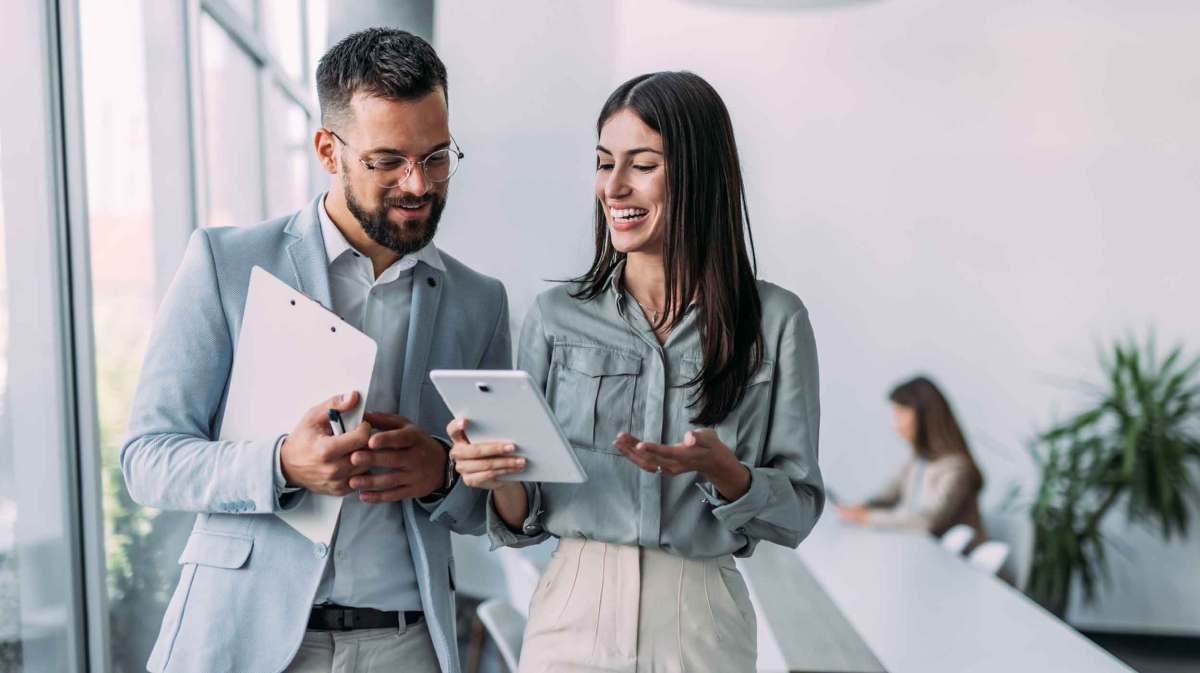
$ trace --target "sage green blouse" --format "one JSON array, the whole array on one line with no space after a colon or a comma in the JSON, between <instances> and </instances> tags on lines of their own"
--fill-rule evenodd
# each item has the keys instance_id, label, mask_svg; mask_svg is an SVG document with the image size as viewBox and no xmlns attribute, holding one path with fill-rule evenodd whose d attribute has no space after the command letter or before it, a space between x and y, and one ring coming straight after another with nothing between
<instances>
[{"instance_id":1,"label":"sage green blouse","mask_svg":"<svg viewBox=\"0 0 1200 673\"><path fill-rule=\"evenodd\" d=\"M706 558L729 554L749 556L760 539L795 547L805 538L824 509L824 488L818 465L818 365L813 333L805 305L792 292L763 281L757 282L763 309L764 363L752 378L742 402L715 429L718 436L752 472L749 491L736 501L726 501L697 471L673 476L645 472L623 456L611 443L624 430L645 441L673 444L682 440L697 409L688 406L696 391L686 386L703 365L695 310L691 308L661 346L639 306L621 286L623 263L614 270L604 292L588 302L568 296L576 286L563 283L538 296L523 325L517 364L540 385L589 478L582 484L526 483L530 512L519 533L502 522L489 499L488 531L493 547L533 545L551 535L658 548L686 558Z\"/></svg>"}]
</instances>

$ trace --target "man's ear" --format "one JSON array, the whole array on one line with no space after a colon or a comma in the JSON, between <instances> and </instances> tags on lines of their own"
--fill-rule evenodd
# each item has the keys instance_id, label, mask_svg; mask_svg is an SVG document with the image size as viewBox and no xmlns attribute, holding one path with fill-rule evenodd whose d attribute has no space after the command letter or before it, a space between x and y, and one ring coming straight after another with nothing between
<instances>
[{"instance_id":1,"label":"man's ear","mask_svg":"<svg viewBox=\"0 0 1200 673\"><path fill-rule=\"evenodd\" d=\"M314 148L321 164L329 174L336 174L338 171L336 145L336 140L330 131L324 128L320 128L315 132L314 139Z\"/></svg>"}]
</instances>

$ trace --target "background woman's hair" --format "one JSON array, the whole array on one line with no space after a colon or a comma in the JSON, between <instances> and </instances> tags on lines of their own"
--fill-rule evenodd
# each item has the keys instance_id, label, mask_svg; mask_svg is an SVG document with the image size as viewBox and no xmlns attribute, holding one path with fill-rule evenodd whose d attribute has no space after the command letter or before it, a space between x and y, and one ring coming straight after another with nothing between
<instances>
[{"instance_id":1,"label":"background woman's hair","mask_svg":"<svg viewBox=\"0 0 1200 673\"><path fill-rule=\"evenodd\" d=\"M731 120L721 97L703 78L688 72L660 72L638 76L622 84L609 96L597 120L597 135L607 120L621 110L630 110L662 137L667 182L663 252L667 301L654 329L677 326L683 317L683 308L695 299L704 362L698 375L688 384L699 388L691 406L700 405L692 423L708 426L724 420L743 398L747 384L762 362L761 304L756 285L756 263L741 170ZM575 280L583 285L573 296L587 301L601 293L615 266L626 257L611 246L603 204L597 202L595 212L595 256L589 271Z\"/></svg>"},{"instance_id":2,"label":"background woman's hair","mask_svg":"<svg viewBox=\"0 0 1200 673\"><path fill-rule=\"evenodd\" d=\"M889 398L893 403L914 410L916 418L916 434L913 445L918 455L930 461L947 456L961 455L970 463L977 491L982 489L984 479L969 450L965 438L948 401L937 386L929 378L919 376L898 385L891 391Z\"/></svg>"}]
</instances>

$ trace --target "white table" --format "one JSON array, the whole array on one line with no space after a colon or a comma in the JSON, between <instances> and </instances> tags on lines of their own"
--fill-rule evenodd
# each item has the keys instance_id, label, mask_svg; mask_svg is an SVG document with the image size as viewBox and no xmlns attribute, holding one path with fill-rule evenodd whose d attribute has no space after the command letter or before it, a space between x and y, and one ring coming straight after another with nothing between
<instances>
[{"instance_id":1,"label":"white table","mask_svg":"<svg viewBox=\"0 0 1200 673\"><path fill-rule=\"evenodd\" d=\"M803 585L803 575L810 574L830 600L808 598L813 589L797 593L794 606L833 604L860 639L857 655L854 639L846 636L845 627L834 622L826 639L846 651L850 657L874 656L888 673L1135 673L1128 667L1008 585L942 550L933 538L921 533L882 532L848 525L827 516L796 552L764 543L743 566L754 592L760 619L760 671L841 671L855 668L830 666L828 653L799 651L791 645L798 639L813 641L813 616L798 609L781 609L777 596L782 587Z\"/></svg>"}]
</instances>

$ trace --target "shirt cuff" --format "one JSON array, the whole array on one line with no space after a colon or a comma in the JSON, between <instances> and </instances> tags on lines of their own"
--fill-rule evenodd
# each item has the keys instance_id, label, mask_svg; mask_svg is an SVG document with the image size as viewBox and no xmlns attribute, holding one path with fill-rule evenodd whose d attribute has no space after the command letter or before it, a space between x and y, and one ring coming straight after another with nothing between
<instances>
[{"instance_id":1,"label":"shirt cuff","mask_svg":"<svg viewBox=\"0 0 1200 673\"><path fill-rule=\"evenodd\" d=\"M749 469L751 478L750 485L746 493L736 500L730 501L721 496L714 486L706 480L698 481L695 485L704 495L704 499L713 506L712 513L726 527L734 532L741 534L745 533L744 526L760 514L767 505L770 498L770 489L768 480L757 475L754 466L743 463Z\"/></svg>"},{"instance_id":2,"label":"shirt cuff","mask_svg":"<svg viewBox=\"0 0 1200 673\"><path fill-rule=\"evenodd\" d=\"M289 497L285 497L303 490L301 487L291 487L287 486L286 479L283 473L281 461L281 448L288 435L284 434L277 439L274 445L274 484L276 500L278 505L281 509L287 509L293 502L297 498Z\"/></svg>"},{"instance_id":3,"label":"shirt cuff","mask_svg":"<svg viewBox=\"0 0 1200 673\"><path fill-rule=\"evenodd\" d=\"M535 482L522 482L527 497L528 513L522 524L520 532L513 530L500 516L495 507L494 500L494 492L488 491L486 507L486 524L487 534L493 551L502 547L512 547L517 548L540 543L550 535L543 529L542 518L544 513L542 509L540 488Z\"/></svg>"}]
</instances>

